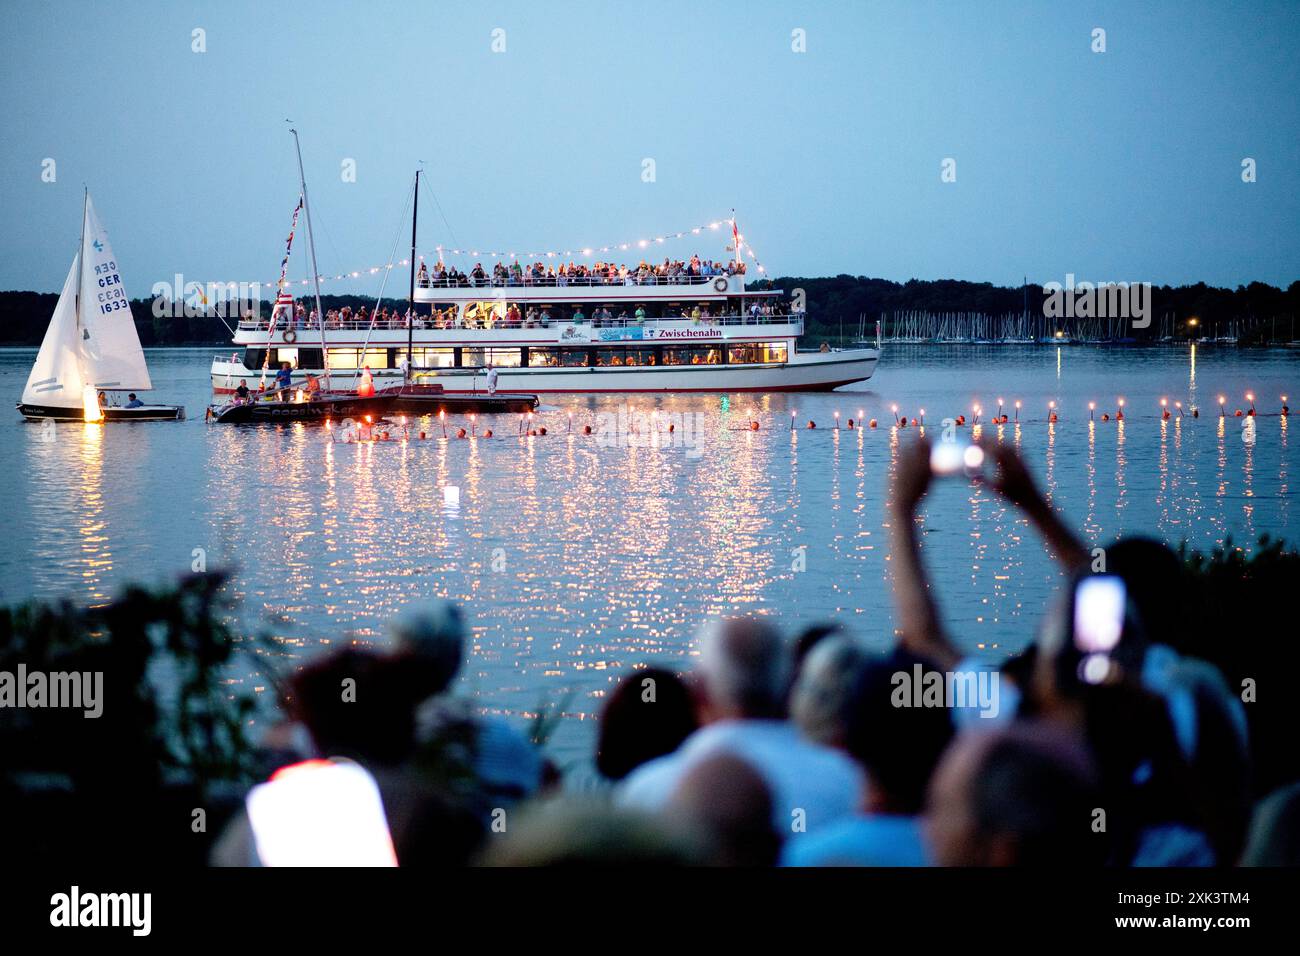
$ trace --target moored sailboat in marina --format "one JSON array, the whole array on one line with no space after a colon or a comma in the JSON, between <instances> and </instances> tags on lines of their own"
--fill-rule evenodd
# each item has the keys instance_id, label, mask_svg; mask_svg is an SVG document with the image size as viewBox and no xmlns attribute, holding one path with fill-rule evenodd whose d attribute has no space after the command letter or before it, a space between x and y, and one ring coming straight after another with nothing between
<instances>
[{"instance_id":1,"label":"moored sailboat in marina","mask_svg":"<svg viewBox=\"0 0 1300 956\"><path fill-rule=\"evenodd\" d=\"M143 403L133 393L151 391L153 387L114 253L87 191L84 199L81 242L72 263L17 409L29 420L102 421L183 420L184 406ZM130 397L126 404L119 403L123 393Z\"/></svg>"}]
</instances>

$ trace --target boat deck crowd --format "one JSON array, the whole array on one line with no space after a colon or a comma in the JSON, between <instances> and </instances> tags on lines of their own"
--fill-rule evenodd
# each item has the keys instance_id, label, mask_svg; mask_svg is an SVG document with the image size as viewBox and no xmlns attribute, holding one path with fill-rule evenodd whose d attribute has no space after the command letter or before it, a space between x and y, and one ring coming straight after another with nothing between
<instances>
[{"instance_id":1,"label":"boat deck crowd","mask_svg":"<svg viewBox=\"0 0 1300 956\"><path fill-rule=\"evenodd\" d=\"M654 306L650 311L642 304L597 305L588 312L579 304L555 304L527 305L523 310L518 303L495 303L491 308L468 310L462 315L456 306L432 307L428 314L416 312L413 327L420 330L437 329L548 328L559 323L588 324L598 328L641 325L648 321L689 321L710 326L724 321L733 324L757 324L792 315L786 302L775 299L769 301L754 300L743 312L729 313L723 304L695 303L673 307ZM411 312L384 306L376 310L345 308L326 310L325 330L406 330ZM319 330L318 312L298 302L291 316L283 309L275 318L275 330ZM255 319L249 327L259 327Z\"/></svg>"},{"instance_id":2,"label":"boat deck crowd","mask_svg":"<svg viewBox=\"0 0 1300 956\"><path fill-rule=\"evenodd\" d=\"M514 259L509 265L499 260L489 273L479 261L466 273L437 260L431 270L422 261L416 275L419 287L567 286L699 284L711 278L746 274L745 262L703 260L696 254L688 260L666 260L655 266L643 260L634 266L609 262L597 262L590 266L573 262L551 265L538 261L524 264Z\"/></svg>"},{"instance_id":3,"label":"boat deck crowd","mask_svg":"<svg viewBox=\"0 0 1300 956\"><path fill-rule=\"evenodd\" d=\"M771 617L739 617L704 624L689 670L630 664L605 694L592 760L600 785L569 790L534 738L455 691L456 677L472 646L458 607L445 603L410 608L397 621L385 650L348 645L304 666L293 678L284 724L267 738L268 767L328 756L358 761L378 781L399 863L957 866L1217 866L1300 862L1300 755L1296 751L1294 706L1278 691L1276 704L1242 694L1243 677L1287 667L1295 655L1263 635L1282 636L1283 593L1236 601L1160 542L1124 538L1105 547L1106 574L1123 582L1128 595L1116 641L1090 646L1069 599L1094 572L1095 557L1046 501L1012 447L987 445L998 468L990 486L1042 536L1070 584L1063 599L1043 611L1025 650L999 663L971 657L945 625L920 550L918 513L931 481L930 449L923 438L903 449L889 498L897 646L883 655L833 624L784 635ZM215 864L249 865L259 859L243 812L235 815L212 853ZM338 688L354 679L356 701L340 703ZM1236 605L1231 624L1206 609Z\"/></svg>"}]
</instances>

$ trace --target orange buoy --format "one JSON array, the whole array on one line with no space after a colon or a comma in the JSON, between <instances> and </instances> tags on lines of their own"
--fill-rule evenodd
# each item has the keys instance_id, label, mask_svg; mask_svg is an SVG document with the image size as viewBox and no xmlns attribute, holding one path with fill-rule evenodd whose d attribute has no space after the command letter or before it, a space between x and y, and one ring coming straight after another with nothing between
<instances>
[{"instance_id":1,"label":"orange buoy","mask_svg":"<svg viewBox=\"0 0 1300 956\"><path fill-rule=\"evenodd\" d=\"M419 432L419 439L423 441L426 437L426 433L424 431L420 431L422 432Z\"/></svg>"},{"instance_id":2,"label":"orange buoy","mask_svg":"<svg viewBox=\"0 0 1300 956\"><path fill-rule=\"evenodd\" d=\"M1234 417L1241 417L1243 416L1243 412L1241 409L1237 409L1234 414Z\"/></svg>"},{"instance_id":3,"label":"orange buoy","mask_svg":"<svg viewBox=\"0 0 1300 956\"><path fill-rule=\"evenodd\" d=\"M484 434L484 438L489 438L493 437L493 433L491 429L487 429Z\"/></svg>"},{"instance_id":4,"label":"orange buoy","mask_svg":"<svg viewBox=\"0 0 1300 956\"><path fill-rule=\"evenodd\" d=\"M877 420L873 418L869 422L869 427L875 429L873 428L877 428L878 424Z\"/></svg>"},{"instance_id":5,"label":"orange buoy","mask_svg":"<svg viewBox=\"0 0 1300 956\"><path fill-rule=\"evenodd\" d=\"M750 430L759 430L759 423L756 421L750 421Z\"/></svg>"}]
</instances>

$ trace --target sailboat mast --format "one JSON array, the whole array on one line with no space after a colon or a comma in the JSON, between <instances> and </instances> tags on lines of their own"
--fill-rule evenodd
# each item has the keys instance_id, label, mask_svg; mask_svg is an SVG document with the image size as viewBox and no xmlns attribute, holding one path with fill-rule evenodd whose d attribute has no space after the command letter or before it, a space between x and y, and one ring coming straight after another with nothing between
<instances>
[{"instance_id":1,"label":"sailboat mast","mask_svg":"<svg viewBox=\"0 0 1300 956\"><path fill-rule=\"evenodd\" d=\"M79 332L78 339L80 352L82 338L80 334L81 322L81 297L84 263L85 231L86 227L88 204L88 187L83 187L83 214L81 228L81 236L78 248L78 276L75 303L76 324Z\"/></svg>"},{"instance_id":2,"label":"sailboat mast","mask_svg":"<svg viewBox=\"0 0 1300 956\"><path fill-rule=\"evenodd\" d=\"M410 266L410 279L407 320L408 332L408 346L406 356L406 366L404 374L404 385L410 381L413 364L414 295L415 287L418 208L418 191L420 170L416 169L415 178L412 226Z\"/></svg>"},{"instance_id":3,"label":"sailboat mast","mask_svg":"<svg viewBox=\"0 0 1300 956\"><path fill-rule=\"evenodd\" d=\"M322 367L326 390L330 390L329 368L324 323L324 314L321 306L319 286L319 271L317 266L310 208L305 181L299 138L296 129L289 130L294 136L300 175L300 181L307 224L308 240L313 276L317 319L319 326L322 348Z\"/></svg>"}]
</instances>

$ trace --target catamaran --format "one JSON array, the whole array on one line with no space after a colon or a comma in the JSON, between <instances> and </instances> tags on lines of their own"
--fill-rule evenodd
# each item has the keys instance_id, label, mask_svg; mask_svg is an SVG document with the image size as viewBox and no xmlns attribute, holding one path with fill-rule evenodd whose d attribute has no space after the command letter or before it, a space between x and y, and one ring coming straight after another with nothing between
<instances>
[{"instance_id":1,"label":"catamaran","mask_svg":"<svg viewBox=\"0 0 1300 956\"><path fill-rule=\"evenodd\" d=\"M81 243L72 263L18 407L28 420L127 421L184 419L184 406L141 403L138 399L121 405L121 395L152 390L151 380L114 253L87 191L84 198Z\"/></svg>"},{"instance_id":2,"label":"catamaran","mask_svg":"<svg viewBox=\"0 0 1300 956\"><path fill-rule=\"evenodd\" d=\"M490 273L477 265L467 274L445 268L441 249L431 271L421 259L417 275L413 215L410 295L406 312L324 312L291 300L282 277L272 318L242 317L234 334L235 353L216 356L211 365L212 387L217 394L264 385L266 370L290 365L294 387L323 374L349 378L368 370L377 389L435 385L443 395L483 395L490 369L503 392L529 393L714 392L825 391L871 378L881 356L880 343L847 349L798 349L806 318L800 300L787 300L780 290L747 286L741 238L733 217L691 232L705 234L728 227L735 259L724 264L693 258L685 269L617 268L610 264L526 270L503 255Z\"/></svg>"}]
</instances>

